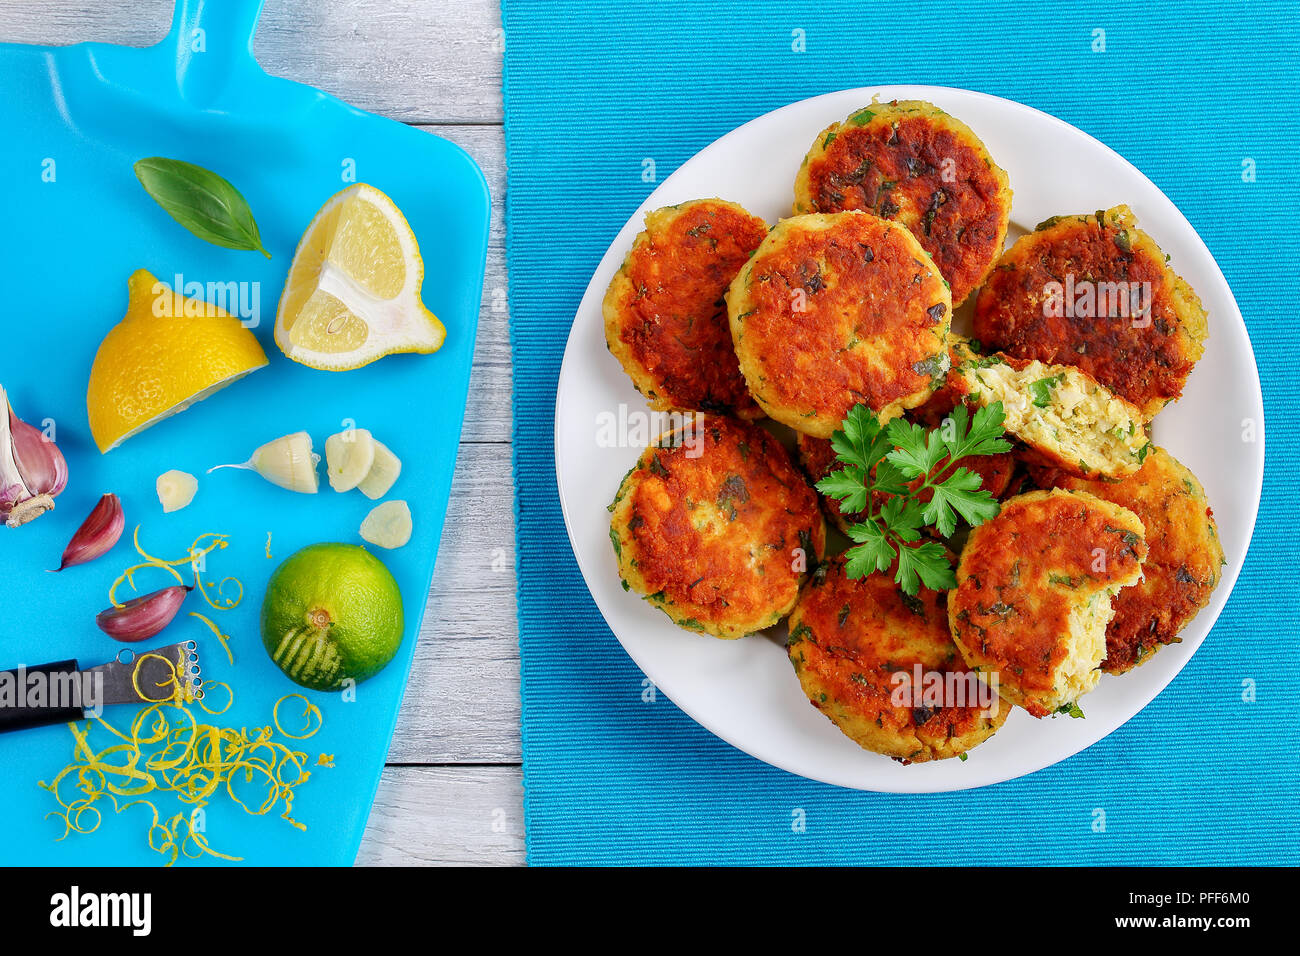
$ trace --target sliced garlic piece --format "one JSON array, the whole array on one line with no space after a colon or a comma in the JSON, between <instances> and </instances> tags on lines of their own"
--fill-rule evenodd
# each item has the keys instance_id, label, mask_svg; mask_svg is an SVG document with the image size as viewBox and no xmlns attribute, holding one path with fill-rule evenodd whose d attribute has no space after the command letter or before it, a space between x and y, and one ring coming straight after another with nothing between
<instances>
[{"instance_id":1,"label":"sliced garlic piece","mask_svg":"<svg viewBox=\"0 0 1300 956\"><path fill-rule=\"evenodd\" d=\"M193 500L197 491L198 481L194 475L178 470L170 470L157 477L156 484L158 497L165 513L170 513L187 507Z\"/></svg>"},{"instance_id":2,"label":"sliced garlic piece","mask_svg":"<svg viewBox=\"0 0 1300 956\"><path fill-rule=\"evenodd\" d=\"M373 500L381 498L390 490L400 475L402 463L391 451L378 440L374 440L374 459L369 471L357 486L365 496Z\"/></svg>"},{"instance_id":3,"label":"sliced garlic piece","mask_svg":"<svg viewBox=\"0 0 1300 956\"><path fill-rule=\"evenodd\" d=\"M369 473L375 457L375 443L370 432L364 429L352 428L331 436L327 439L325 448L329 483L335 491L344 492L356 487Z\"/></svg>"},{"instance_id":4,"label":"sliced garlic piece","mask_svg":"<svg viewBox=\"0 0 1300 956\"><path fill-rule=\"evenodd\" d=\"M408 543L412 535L413 525L411 512L406 501L398 499L382 503L371 510L361 524L360 535L368 543L388 549L400 548Z\"/></svg>"}]
</instances>

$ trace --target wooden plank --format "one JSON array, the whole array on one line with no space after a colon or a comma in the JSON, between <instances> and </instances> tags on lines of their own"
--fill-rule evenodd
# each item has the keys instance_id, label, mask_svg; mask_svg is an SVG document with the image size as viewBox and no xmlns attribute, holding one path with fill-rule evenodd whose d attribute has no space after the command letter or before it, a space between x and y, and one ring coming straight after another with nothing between
<instances>
[{"instance_id":1,"label":"wooden plank","mask_svg":"<svg viewBox=\"0 0 1300 956\"><path fill-rule=\"evenodd\" d=\"M519 767L389 767L383 775L356 865L516 865L524 863L524 831L522 809L522 775Z\"/></svg>"},{"instance_id":2,"label":"wooden plank","mask_svg":"<svg viewBox=\"0 0 1300 956\"><path fill-rule=\"evenodd\" d=\"M174 5L173 0L133 0L130 4L97 2L93 0L27 0L7 3L0 21L0 41L49 45L66 45L82 42L100 42L136 46L152 45L165 37L169 29Z\"/></svg>"},{"instance_id":3,"label":"wooden plank","mask_svg":"<svg viewBox=\"0 0 1300 956\"><path fill-rule=\"evenodd\" d=\"M512 428L512 388L508 317L505 313L496 311L492 299L494 288L505 288L504 264L499 257L489 257L483 305L480 311L478 333L471 375L465 420L461 436L461 442L487 442L510 443Z\"/></svg>"},{"instance_id":4,"label":"wooden plank","mask_svg":"<svg viewBox=\"0 0 1300 956\"><path fill-rule=\"evenodd\" d=\"M492 202L489 245L490 255L495 254L499 257L504 256L505 240L504 219L506 176L504 132L502 127L490 125L435 125L419 125L418 128L432 135L438 135L460 146L479 164L487 181ZM489 283L488 292L492 289Z\"/></svg>"},{"instance_id":5,"label":"wooden plank","mask_svg":"<svg viewBox=\"0 0 1300 956\"><path fill-rule=\"evenodd\" d=\"M440 135L462 147L483 169L493 203L487 264L475 356L462 441L487 441L508 442L511 437L511 365L504 241L505 173L504 137L502 128L490 126L426 126L421 128L433 135Z\"/></svg>"},{"instance_id":6,"label":"wooden plank","mask_svg":"<svg viewBox=\"0 0 1300 956\"><path fill-rule=\"evenodd\" d=\"M300 0L266 0L254 45L254 54L267 72L323 89L361 108L408 122L501 123L502 115L500 92L502 35L497 0L450 0L435 4L424 0L355 0L323 2ZM87 40L141 46L153 44L167 35L174 0L133 0L129 3L103 3L96 0L44 0L40 2L6 3L0 22L0 41L63 45Z\"/></svg>"},{"instance_id":7,"label":"wooden plank","mask_svg":"<svg viewBox=\"0 0 1300 956\"><path fill-rule=\"evenodd\" d=\"M503 114L501 100L501 54L503 47L498 0L457 0L432 4L425 0L349 0L345 2L303 2L299 0L267 0L254 44L254 54L269 72L323 89L361 108L412 123L501 123Z\"/></svg>"},{"instance_id":8,"label":"wooden plank","mask_svg":"<svg viewBox=\"0 0 1300 956\"><path fill-rule=\"evenodd\" d=\"M406 693L388 758L390 763L516 762L520 760L519 719L520 714L514 562L513 499L509 445L492 443L462 445L437 563Z\"/></svg>"}]
</instances>

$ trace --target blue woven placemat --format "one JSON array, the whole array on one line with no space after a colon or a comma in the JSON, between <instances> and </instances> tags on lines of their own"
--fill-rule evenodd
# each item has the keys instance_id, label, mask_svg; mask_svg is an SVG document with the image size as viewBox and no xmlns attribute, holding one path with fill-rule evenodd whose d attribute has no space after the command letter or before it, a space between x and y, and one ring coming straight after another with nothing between
<instances>
[{"instance_id":1,"label":"blue woven placemat","mask_svg":"<svg viewBox=\"0 0 1300 956\"><path fill-rule=\"evenodd\" d=\"M1297 443L1294 299L1300 235L1295 229L1300 12L1289 3L1153 2L1138 4L907 3L657 2L651 0L504 0L508 255L513 353L525 802L529 861L535 863L1209 864L1298 862L1300 837L1294 700L1300 653L1293 519ZM1136 164L1178 205L1217 257L1245 316L1260 367L1268 424L1265 490L1249 560L1211 637L1159 698L1115 734L1062 764L1019 780L972 792L927 796L866 795L814 783L766 766L713 737L665 700L643 701L642 675L606 627L581 580L561 519L553 465L553 410L560 360L576 307L607 244L656 183L642 182L642 159L654 157L658 181L721 134L775 107L825 91L891 83L921 83L978 89L1046 110L1094 135ZM1242 181L1246 158L1254 160L1255 182ZM1242 700L1247 678L1258 688L1254 702Z\"/></svg>"}]
</instances>

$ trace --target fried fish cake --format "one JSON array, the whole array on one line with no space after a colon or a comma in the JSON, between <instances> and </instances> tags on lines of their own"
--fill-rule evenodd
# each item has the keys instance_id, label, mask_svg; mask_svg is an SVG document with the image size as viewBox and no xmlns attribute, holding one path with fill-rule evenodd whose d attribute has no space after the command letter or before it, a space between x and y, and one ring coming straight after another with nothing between
<instances>
[{"instance_id":1,"label":"fried fish cake","mask_svg":"<svg viewBox=\"0 0 1300 956\"><path fill-rule=\"evenodd\" d=\"M1119 482L1093 481L1075 478L1054 469L1031 468L1031 476L1039 487L1083 491L1125 507L1139 517L1145 526L1149 552L1143 566L1143 580L1121 591L1113 600L1114 616L1106 629L1106 658L1101 668L1108 673L1122 673L1149 659L1163 645L1178 642L1181 630L1205 607L1219 581L1225 557L1211 509L1202 486L1190 471L1165 450L1153 446L1139 472Z\"/></svg>"},{"instance_id":2,"label":"fried fish cake","mask_svg":"<svg viewBox=\"0 0 1300 956\"><path fill-rule=\"evenodd\" d=\"M975 301L974 331L980 341L1016 357L1079 367L1124 399L1141 409L1147 421L1179 396L1208 336L1207 314L1195 292L1172 268L1156 243L1140 229L1127 205L1094 214L1054 217L1019 239L1001 258Z\"/></svg>"},{"instance_id":3,"label":"fried fish cake","mask_svg":"<svg viewBox=\"0 0 1300 956\"><path fill-rule=\"evenodd\" d=\"M803 582L825 553L825 527L813 489L809 487L780 443L761 427L728 418L698 415L648 449L624 479L612 505L611 537L625 588L643 595L683 628L731 640L776 624L792 610Z\"/></svg>"},{"instance_id":4,"label":"fried fish cake","mask_svg":"<svg viewBox=\"0 0 1300 956\"><path fill-rule=\"evenodd\" d=\"M1137 471L1150 447L1145 421L1140 411L1077 368L1017 359L997 353L964 362L958 371L968 393L983 406L1001 401L1005 414L1004 428L1025 444L1037 460L1081 477L1121 478Z\"/></svg>"},{"instance_id":5,"label":"fried fish cake","mask_svg":"<svg viewBox=\"0 0 1300 956\"><path fill-rule=\"evenodd\" d=\"M768 232L766 223L734 203L706 198L656 210L646 215L646 229L640 233L609 287L603 305L607 345L653 408L666 411L702 411L754 419L762 413L749 395L739 369L727 321L724 294L740 268Z\"/></svg>"},{"instance_id":6,"label":"fried fish cake","mask_svg":"<svg viewBox=\"0 0 1300 956\"><path fill-rule=\"evenodd\" d=\"M951 318L951 301L947 287L926 252L906 228L860 211L829 215L807 215L784 220L774 227L734 280L727 295L729 320L740 366L751 393L768 415L802 433L828 439L853 406L863 402L884 421L924 401L949 367L945 339Z\"/></svg>"},{"instance_id":7,"label":"fried fish cake","mask_svg":"<svg viewBox=\"0 0 1300 956\"><path fill-rule=\"evenodd\" d=\"M997 499L1005 492L1012 479L1015 463L1013 454L1009 452L1000 454L968 456L958 460L956 467L964 468L980 476L983 487ZM830 441L800 434L797 439L798 456L805 471L814 485L829 474L844 467L838 459ZM821 502L826 514L839 529L847 534L848 526L863 519L860 513L844 514L839 500L820 494ZM882 504L889 495L879 495L877 501ZM921 500L928 500L930 492L922 494ZM946 468L946 464L941 461L941 467Z\"/></svg>"},{"instance_id":8,"label":"fried fish cake","mask_svg":"<svg viewBox=\"0 0 1300 956\"><path fill-rule=\"evenodd\" d=\"M953 305L959 305L982 283L1004 248L1012 197L1006 173L994 163L982 142L965 124L932 105L918 100L871 104L823 130L805 158L795 180L795 214L864 210L905 225L919 240L950 285Z\"/></svg>"},{"instance_id":9,"label":"fried fish cake","mask_svg":"<svg viewBox=\"0 0 1300 956\"><path fill-rule=\"evenodd\" d=\"M1051 491L1028 492L1004 503L999 515L973 529L961 554L956 576L957 588L948 594L948 614L952 635L967 664L992 682L995 674L999 694L1039 718L1071 705L1097 684L1106 652L1105 632L1112 615L1112 600L1117 592L1138 582L1147 550L1142 521L1128 509L1085 492Z\"/></svg>"},{"instance_id":10,"label":"fried fish cake","mask_svg":"<svg viewBox=\"0 0 1300 956\"><path fill-rule=\"evenodd\" d=\"M860 747L909 763L956 757L987 739L1003 724L1009 709L966 668L948 631L945 593L921 589L916 597L906 596L886 573L851 581L846 575L842 557L831 560L805 590L790 618L789 656L808 699Z\"/></svg>"}]
</instances>

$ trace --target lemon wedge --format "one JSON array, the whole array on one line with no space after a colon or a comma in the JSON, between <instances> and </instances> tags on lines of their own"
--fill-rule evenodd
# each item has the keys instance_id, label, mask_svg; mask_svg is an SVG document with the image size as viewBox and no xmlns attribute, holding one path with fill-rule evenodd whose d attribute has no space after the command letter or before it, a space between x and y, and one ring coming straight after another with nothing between
<instances>
[{"instance_id":1,"label":"lemon wedge","mask_svg":"<svg viewBox=\"0 0 1300 956\"><path fill-rule=\"evenodd\" d=\"M94 358L87 389L87 409L91 432L101 452L106 452L165 418L182 411L269 362L257 339L239 320L214 305L185 297L141 268L130 276L128 308L124 319L107 333Z\"/></svg>"},{"instance_id":2,"label":"lemon wedge","mask_svg":"<svg viewBox=\"0 0 1300 956\"><path fill-rule=\"evenodd\" d=\"M360 182L337 193L317 212L298 245L278 308L274 333L275 341L288 358L313 368L338 371L358 368L388 354L403 352L430 353L440 348L445 338L445 327L420 301L423 265L415 236L402 213L389 197L374 187Z\"/></svg>"}]
</instances>

